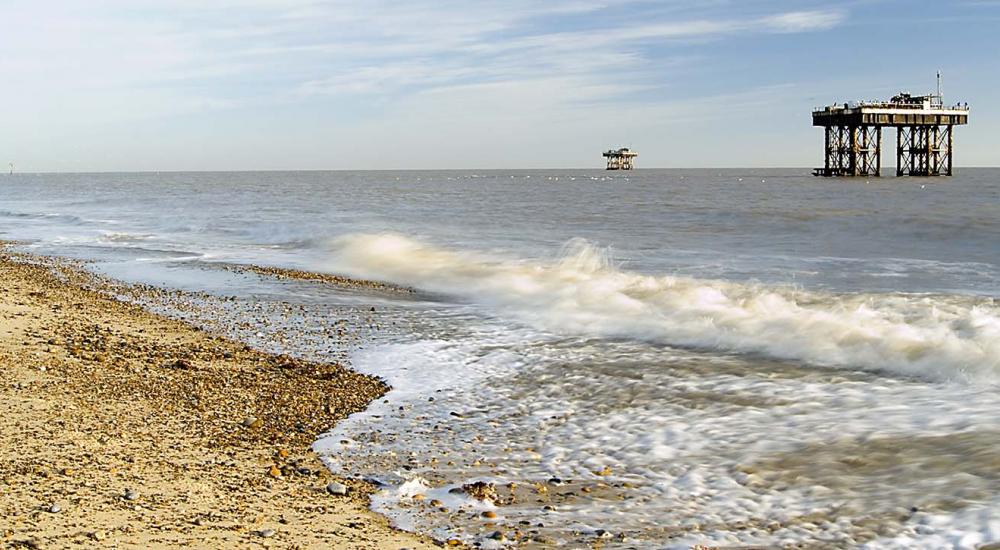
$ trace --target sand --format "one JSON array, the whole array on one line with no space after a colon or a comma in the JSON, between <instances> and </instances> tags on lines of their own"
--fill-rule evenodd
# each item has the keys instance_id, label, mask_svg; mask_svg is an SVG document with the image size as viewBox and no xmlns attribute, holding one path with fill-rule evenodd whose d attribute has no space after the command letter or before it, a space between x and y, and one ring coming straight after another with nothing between
<instances>
[{"instance_id":1,"label":"sand","mask_svg":"<svg viewBox=\"0 0 1000 550\"><path fill-rule=\"evenodd\" d=\"M0 251L0 548L18 547L217 548L248 547L299 548L433 548L442 543L396 530L366 507L371 488L362 483L339 480L350 488L346 497L329 493L326 486L336 481L309 449L316 436L386 392L385 384L336 364L317 364L262 353L88 289L89 276L73 268L25 256Z\"/></svg>"}]
</instances>

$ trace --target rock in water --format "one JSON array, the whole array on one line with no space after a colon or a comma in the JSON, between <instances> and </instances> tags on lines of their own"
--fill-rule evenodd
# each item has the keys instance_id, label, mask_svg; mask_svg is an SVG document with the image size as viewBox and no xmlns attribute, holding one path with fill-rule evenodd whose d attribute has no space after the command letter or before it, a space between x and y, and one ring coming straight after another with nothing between
<instances>
[{"instance_id":1,"label":"rock in water","mask_svg":"<svg viewBox=\"0 0 1000 550\"><path fill-rule=\"evenodd\" d=\"M468 495L479 500L492 502L494 504L500 504L501 500L496 490L496 485L491 482L477 481L477 482L466 484L459 489L452 489L451 492L456 492L460 491L464 492Z\"/></svg>"}]
</instances>

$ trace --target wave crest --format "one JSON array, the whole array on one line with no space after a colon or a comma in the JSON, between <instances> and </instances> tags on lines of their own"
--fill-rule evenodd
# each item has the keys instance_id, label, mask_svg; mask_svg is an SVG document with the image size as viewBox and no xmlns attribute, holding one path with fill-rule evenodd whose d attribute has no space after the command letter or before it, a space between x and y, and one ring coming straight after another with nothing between
<instances>
[{"instance_id":1,"label":"wave crest","mask_svg":"<svg viewBox=\"0 0 1000 550\"><path fill-rule=\"evenodd\" d=\"M440 293L455 295L493 307L500 313L544 330L563 334L638 339L665 344L759 354L821 365L883 371L937 380L989 383L1000 381L1000 311L993 300L960 296L920 296L901 294L840 294L677 276L652 276L621 270L610 263L608 252L580 239L569 242L556 262L527 261L437 247L399 234L358 234L333 239L331 263L324 267L357 277L377 279Z\"/></svg>"}]
</instances>

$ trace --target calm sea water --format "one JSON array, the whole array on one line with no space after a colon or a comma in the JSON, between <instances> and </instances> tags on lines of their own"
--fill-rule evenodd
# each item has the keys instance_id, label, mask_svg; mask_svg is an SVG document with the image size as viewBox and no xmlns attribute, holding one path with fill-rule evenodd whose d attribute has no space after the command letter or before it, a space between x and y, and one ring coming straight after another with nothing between
<instances>
[{"instance_id":1,"label":"calm sea water","mask_svg":"<svg viewBox=\"0 0 1000 550\"><path fill-rule=\"evenodd\" d=\"M0 177L0 238L20 240L31 251L92 260L94 269L118 278L241 298L236 306L210 315L240 315L286 301L302 307L253 333L261 345L316 358L347 352L355 368L388 378L396 390L316 443L333 469L386 484L374 506L405 527L502 547L490 534L518 530L544 547L558 540L573 547L599 540L608 547L687 547L693 544L796 544L911 548L972 547L1000 538L1000 289L1000 169L964 169L954 178L819 179L797 170L492 171L97 174L18 174ZM220 268L229 262L273 265L377 279L415 288L416 294L369 293L235 274ZM335 351L323 336L336 320L361 308L377 305L363 343ZM477 479L515 486L516 503L495 507L449 491Z\"/></svg>"}]
</instances>

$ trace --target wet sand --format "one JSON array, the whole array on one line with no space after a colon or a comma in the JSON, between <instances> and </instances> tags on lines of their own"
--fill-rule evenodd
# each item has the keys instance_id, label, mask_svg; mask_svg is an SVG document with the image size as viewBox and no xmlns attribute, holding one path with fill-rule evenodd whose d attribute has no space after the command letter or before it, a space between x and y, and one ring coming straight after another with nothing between
<instances>
[{"instance_id":1,"label":"wet sand","mask_svg":"<svg viewBox=\"0 0 1000 550\"><path fill-rule=\"evenodd\" d=\"M316 436L386 392L385 383L335 364L319 364L266 354L117 300L95 289L95 279L67 264L0 251L0 548L116 547L121 548L228 547L323 548L432 548L441 543L392 529L385 519L367 510L370 486L334 479L309 448Z\"/></svg>"},{"instance_id":2,"label":"wet sand","mask_svg":"<svg viewBox=\"0 0 1000 550\"><path fill-rule=\"evenodd\" d=\"M413 289L376 281L355 279L337 275L293 269L245 264L226 264L225 269L238 273L249 273L281 279L287 279L324 282L336 285L385 292L390 292L398 294L410 294L414 293Z\"/></svg>"}]
</instances>

